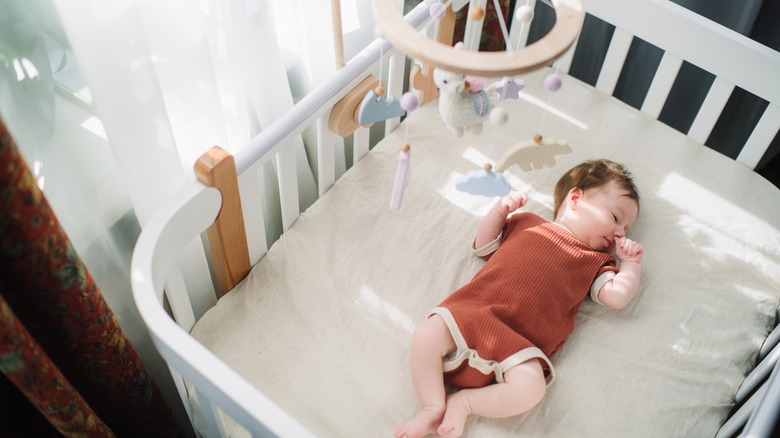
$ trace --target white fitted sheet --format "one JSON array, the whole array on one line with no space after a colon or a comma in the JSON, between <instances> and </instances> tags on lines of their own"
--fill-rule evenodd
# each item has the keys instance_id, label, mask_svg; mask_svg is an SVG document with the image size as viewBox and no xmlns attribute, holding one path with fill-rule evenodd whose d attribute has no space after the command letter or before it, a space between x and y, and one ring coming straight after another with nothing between
<instances>
[{"instance_id":1,"label":"white fitted sheet","mask_svg":"<svg viewBox=\"0 0 780 438\"><path fill-rule=\"evenodd\" d=\"M191 334L310 430L322 437L392 436L395 427L420 409L407 368L411 331L445 296L469 280L484 262L470 254L470 244L481 217L497 199L459 193L453 188L456 177L481 167L486 155L495 160L510 146L537 133L567 140L573 152L558 157L556 167L525 172L514 166L504 174L513 187L529 194L527 210L551 219L553 185L562 172L586 159L605 157L624 163L633 171L642 196L641 212L629 235L645 247L641 288L635 300L623 311L610 310L586 299L577 318L577 327L564 348L551 358L557 374L543 401L526 414L503 420L471 418L466 426L468 437L633 436L713 436L727 415L741 381L754 364L757 352L774 321L780 293L780 191L749 169L693 141L678 132L568 76L562 89L550 96L542 86L545 70L526 76L525 99L503 103L511 115L508 124L497 128L487 123L479 136L453 137L441 123L435 102L422 106L310 207L252 270L249 276L198 321ZM410 143L412 174L400 212L388 209L401 144ZM530 101L547 102L556 109L546 114Z\"/></svg>"}]
</instances>

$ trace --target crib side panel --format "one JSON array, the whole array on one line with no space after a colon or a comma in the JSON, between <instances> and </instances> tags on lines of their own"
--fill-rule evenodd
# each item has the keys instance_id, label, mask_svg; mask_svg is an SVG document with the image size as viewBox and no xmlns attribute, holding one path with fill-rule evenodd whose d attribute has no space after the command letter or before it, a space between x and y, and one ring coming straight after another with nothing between
<instances>
[{"instance_id":1,"label":"crib side panel","mask_svg":"<svg viewBox=\"0 0 780 438\"><path fill-rule=\"evenodd\" d=\"M735 397L735 407L730 416L718 432L716 438L743 436L755 438L773 436L772 431L776 429L780 408L780 348L777 343L780 338L780 327L776 326L767 338L759 354L759 363L744 380Z\"/></svg>"},{"instance_id":2,"label":"crib side panel","mask_svg":"<svg viewBox=\"0 0 780 438\"><path fill-rule=\"evenodd\" d=\"M679 77L681 66L686 63L696 66L714 77L714 81L686 134L705 144L717 123L736 123L723 117L723 111L733 92L737 88L769 104L743 144L739 145L735 153L723 152L750 168L756 167L780 129L777 107L780 103L780 89L776 85L776 79L780 73L780 54L742 35L671 2L639 0L628 3L617 0L583 0L584 9L590 16L614 26L612 38L595 87L611 95L624 69L628 52L633 40L639 39L662 50L663 55L640 109L652 117L658 118L667 103L670 93ZM590 41L578 41L579 45L594 44Z\"/></svg>"},{"instance_id":3,"label":"crib side panel","mask_svg":"<svg viewBox=\"0 0 780 438\"><path fill-rule=\"evenodd\" d=\"M317 132L318 195L322 196L337 178L334 143L338 140L327 124L333 105L370 74L378 72L379 56L383 56L389 66L388 89L398 94L403 90L404 58L380 40L365 51L367 60L361 59L349 63L323 86L319 87L252 140L252 144L234 156L242 207L244 240L248 245L248 258L253 265L266 253L268 246L262 184L272 179L282 203L280 215L285 231L300 215L294 147L304 129L315 125ZM208 408L217 432L221 431L219 411L228 412L234 419L260 433L268 432L262 424L278 413L278 409L251 388L245 390L247 383L228 369L207 351L202 351L195 341L185 333L194 321L183 305L176 304L174 312L178 323L185 330L180 333L157 320L169 317L158 312L162 307L158 299L156 313L148 313L149 325L158 346L169 365L175 378L183 376L212 407ZM623 0L583 0L585 9L593 8L592 13L616 24L619 29L614 55L604 71L605 77L602 88L611 93L620 74L628 47L635 36L663 32L663 25L646 34L638 32ZM689 135L706 140L734 88L751 81L737 74L726 72L718 74ZM770 102L766 112L744 150L746 154L742 162L753 168L780 126L779 93L753 87L753 92ZM680 65L687 60L687 52L679 53L669 49L650 91L644 111L655 117L663 106ZM358 128L353 136L354 156L356 161L371 148L369 128ZM559 60L557 65L566 71L580 41ZM138 286L153 295L162 293L164 284ZM175 291L176 274L166 273L161 277L173 282L165 286L169 294ZM266 163L275 170L275 178L267 178L262 173ZM296 422L285 418L284 429L298 431ZM659 7L656 2L637 0L643 8ZM667 12L661 11L650 17L657 21L664 19ZM398 121L394 119L386 122L386 132L396 126ZM425 12L418 11L419 7L414 12L419 25ZM189 406L186 390L180 390L185 406ZM663 48L668 41L664 39L654 42ZM767 65L780 71L770 58ZM203 214L199 209L186 214ZM756 57L772 58L763 53ZM156 252L151 258L162 257Z\"/></svg>"}]
</instances>

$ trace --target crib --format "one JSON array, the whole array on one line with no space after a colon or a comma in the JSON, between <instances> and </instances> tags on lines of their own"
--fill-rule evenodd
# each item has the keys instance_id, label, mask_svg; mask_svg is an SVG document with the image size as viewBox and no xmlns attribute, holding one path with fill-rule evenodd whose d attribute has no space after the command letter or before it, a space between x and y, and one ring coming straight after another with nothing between
<instances>
[{"instance_id":1,"label":"crib","mask_svg":"<svg viewBox=\"0 0 780 438\"><path fill-rule=\"evenodd\" d=\"M419 409L408 372L408 346L414 326L448 294L470 279L482 263L467 251L479 220L498 198L463 193L455 189L456 178L499 158L507 149L537 134L565 139L572 151L530 171L508 164L502 172L513 188L529 193L528 210L550 218L554 182L563 171L588 158L606 157L625 163L634 173L643 198L641 215L630 234L647 248L639 296L626 310L609 311L586 299L577 317L577 328L563 349L552 357L558 376L540 405L518 417L499 420L471 418L465 436L772 436L780 414L778 302L780 298L780 191L753 171L780 129L780 54L667 1L657 0L582 0L586 19L615 27L594 84L566 75L576 54L592 43L579 39L552 64L522 75L526 85L518 99L502 101L511 122L500 126L485 125L481 134L453 137L442 123L434 98L406 114L367 127L356 124L354 91L373 88L375 75L386 78L388 95L400 96L409 89L414 62L384 39L376 40L233 156L216 147L195 163L196 176L143 229L132 256L132 289L137 306L157 349L166 362L196 433L203 436L393 436L393 428ZM761 98L765 109L733 158L704 146L735 89ZM657 121L684 62L710 73L714 79L686 133ZM633 107L612 96L633 41L641 40L664 51L641 106ZM196 321L188 289L191 259L180 256L192 241L207 241L206 253L219 301ZM299 206L294 149L304 133L316 144L319 199L302 213ZM265 232L260 169L270 162L275 166L284 232L274 243ZM411 144L411 176L398 212L389 208L402 144ZM341 176L334 170L335 137L351 138L354 164ZM428 0L407 13L405 21L417 28L430 22ZM563 88L552 94L541 84L551 71L563 76ZM479 23L469 18L465 37L478 42ZM522 43L528 32L514 28L511 38ZM427 34L435 38L442 26L428 26ZM485 6L487 0L473 0L467 7Z\"/></svg>"}]
</instances>

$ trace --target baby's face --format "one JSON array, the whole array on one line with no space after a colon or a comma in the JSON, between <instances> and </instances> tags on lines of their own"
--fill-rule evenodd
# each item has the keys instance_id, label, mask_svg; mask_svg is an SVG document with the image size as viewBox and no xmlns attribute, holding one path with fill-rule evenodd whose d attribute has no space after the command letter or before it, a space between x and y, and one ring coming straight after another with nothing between
<instances>
[{"instance_id":1,"label":"baby's face","mask_svg":"<svg viewBox=\"0 0 780 438\"><path fill-rule=\"evenodd\" d=\"M609 251L614 247L616 238L625 236L638 215L638 207L636 202L628 196L628 191L622 188L613 180L608 183L585 191L577 202L576 227L576 236L591 248L598 251Z\"/></svg>"}]
</instances>

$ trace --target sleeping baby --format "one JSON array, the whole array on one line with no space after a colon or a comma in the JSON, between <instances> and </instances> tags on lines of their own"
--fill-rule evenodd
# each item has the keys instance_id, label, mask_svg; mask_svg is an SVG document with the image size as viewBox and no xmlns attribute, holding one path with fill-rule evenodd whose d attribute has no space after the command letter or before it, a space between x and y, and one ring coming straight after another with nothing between
<instances>
[{"instance_id":1,"label":"sleeping baby","mask_svg":"<svg viewBox=\"0 0 780 438\"><path fill-rule=\"evenodd\" d=\"M416 415L395 429L397 438L416 438L428 435L460 437L469 414L497 418L513 416L525 412L540 402L555 373L548 357L560 349L573 330L576 313L588 293L598 303L617 309L625 307L638 292L643 246L624 237L639 213L639 196L631 175L622 165L608 160L596 160L583 163L567 171L556 184L554 195L554 222L549 221L529 212L511 213L527 204L525 193L513 192L500 199L478 226L472 251L487 261L471 281L445 299L414 332L411 345L410 363L412 382L423 409ZM460 388L456 393L445 394L445 382ZM613 250L620 263L619 270L612 254Z\"/></svg>"}]
</instances>

